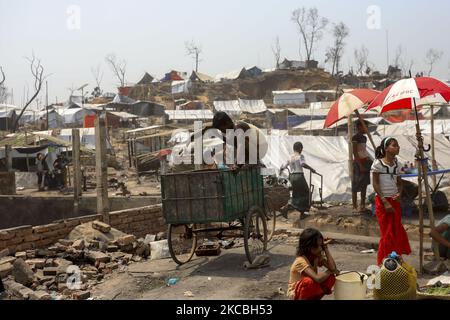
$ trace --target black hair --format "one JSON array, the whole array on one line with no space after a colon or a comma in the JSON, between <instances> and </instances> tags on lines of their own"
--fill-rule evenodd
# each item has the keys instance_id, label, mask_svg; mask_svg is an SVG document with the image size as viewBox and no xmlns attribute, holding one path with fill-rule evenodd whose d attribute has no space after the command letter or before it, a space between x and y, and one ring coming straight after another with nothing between
<instances>
[{"instance_id":1,"label":"black hair","mask_svg":"<svg viewBox=\"0 0 450 320\"><path fill-rule=\"evenodd\" d=\"M293 150L297 152L301 152L302 149L303 151L303 145L302 143L298 141L299 142L295 142L293 146Z\"/></svg>"},{"instance_id":2,"label":"black hair","mask_svg":"<svg viewBox=\"0 0 450 320\"><path fill-rule=\"evenodd\" d=\"M319 240L322 239L323 241L323 235L317 229L311 228L307 228L300 234L299 239L299 243L297 249L297 253L296 251L297 256L307 256L311 253L311 249L317 246Z\"/></svg>"},{"instance_id":3,"label":"black hair","mask_svg":"<svg viewBox=\"0 0 450 320\"><path fill-rule=\"evenodd\" d=\"M386 153L386 147L390 145L393 141L398 141L394 138L390 137L385 137L381 142L379 146L377 147L375 151L375 155L377 159L381 159L381 158L385 157Z\"/></svg>"},{"instance_id":4,"label":"black hair","mask_svg":"<svg viewBox=\"0 0 450 320\"><path fill-rule=\"evenodd\" d=\"M233 121L228 114L222 111L217 111L219 112L216 112L213 118L212 124L214 128L219 129L223 127L230 128L230 129L234 127L234 125Z\"/></svg>"}]
</instances>

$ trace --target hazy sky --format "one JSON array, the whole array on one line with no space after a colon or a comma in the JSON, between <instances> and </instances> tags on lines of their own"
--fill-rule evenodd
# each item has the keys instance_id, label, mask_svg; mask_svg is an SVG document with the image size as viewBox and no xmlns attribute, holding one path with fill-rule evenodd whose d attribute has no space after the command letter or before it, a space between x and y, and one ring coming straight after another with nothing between
<instances>
[{"instance_id":1,"label":"hazy sky","mask_svg":"<svg viewBox=\"0 0 450 320\"><path fill-rule=\"evenodd\" d=\"M297 28L290 19L293 10L302 6L318 8L319 14L328 18L332 22L344 22L350 30L343 60L344 71L354 64L353 51L364 44L369 50L369 59L381 71L386 71L386 28L389 36L390 60L394 58L397 46L402 45L408 61L414 59L413 73L427 70L424 60L426 51L431 47L444 52L441 60L434 68L433 76L445 79L450 78L450 42L447 37L450 30L450 2L441 0L416 1L352 0L341 1L311 0L298 1L252 0L194 0L150 1L136 0L119 1L113 0L39 0L0 0L0 65L4 68L7 78L6 85L14 90L14 103L21 106L24 87L32 85L29 66L24 57L31 55L32 50L40 57L47 73L53 74L48 80L50 102L66 100L69 92L67 88L88 83L91 91L95 84L90 68L101 63L104 74L102 86L105 90L115 92L116 81L104 61L105 54L112 53L127 60L127 81L133 83L138 82L146 70L157 78L172 69L190 72L194 66L193 60L186 54L184 42L192 39L202 45L203 53L199 71L213 76L247 66L257 65L263 68L274 68L274 60L271 47L276 36L280 37L282 56L299 60ZM313 57L323 66L325 48L332 43L329 31L318 45ZM379 8L379 14L366 12L373 4Z\"/></svg>"}]
</instances>

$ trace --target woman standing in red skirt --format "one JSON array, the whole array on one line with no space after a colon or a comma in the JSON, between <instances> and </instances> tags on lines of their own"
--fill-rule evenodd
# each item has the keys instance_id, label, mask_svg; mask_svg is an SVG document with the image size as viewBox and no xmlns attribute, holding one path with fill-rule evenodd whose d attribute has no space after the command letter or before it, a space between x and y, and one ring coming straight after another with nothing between
<instances>
[{"instance_id":1,"label":"woman standing in red skirt","mask_svg":"<svg viewBox=\"0 0 450 320\"><path fill-rule=\"evenodd\" d=\"M396 251L399 255L406 254L410 254L411 250L407 235L401 221L402 212L400 202L402 190L402 184L400 176L400 170L402 167L396 157L399 153L400 148L397 140L391 137L386 137L381 141L381 145L377 147L375 153L376 159L371 167L373 187L376 193L375 204L375 209L380 229L380 237L377 260L379 266L383 259L389 255L392 251Z\"/></svg>"}]
</instances>

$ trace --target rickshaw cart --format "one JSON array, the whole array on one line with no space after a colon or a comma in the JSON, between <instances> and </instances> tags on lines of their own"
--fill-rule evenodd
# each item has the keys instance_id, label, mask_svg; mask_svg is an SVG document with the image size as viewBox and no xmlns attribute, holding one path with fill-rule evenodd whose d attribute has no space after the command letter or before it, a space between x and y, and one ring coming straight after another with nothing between
<instances>
[{"instance_id":1,"label":"rickshaw cart","mask_svg":"<svg viewBox=\"0 0 450 320\"><path fill-rule=\"evenodd\" d=\"M217 232L217 238L224 238L226 231L233 231L233 237L243 236L245 252L248 260L251 264L255 257L266 251L267 241L267 234L266 217L264 211L264 196L263 179L257 166L247 166L236 171L226 170L207 170L172 173L161 176L161 184L163 215L168 228L168 243L171 256L176 263L181 265L191 260L195 252L201 234Z\"/></svg>"}]
</instances>

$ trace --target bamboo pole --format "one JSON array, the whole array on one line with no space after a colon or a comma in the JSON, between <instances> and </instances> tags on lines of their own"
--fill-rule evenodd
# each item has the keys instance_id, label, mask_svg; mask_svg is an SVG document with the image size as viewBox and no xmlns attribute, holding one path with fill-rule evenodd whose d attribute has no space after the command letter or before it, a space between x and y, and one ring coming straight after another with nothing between
<instances>
[{"instance_id":1,"label":"bamboo pole","mask_svg":"<svg viewBox=\"0 0 450 320\"><path fill-rule=\"evenodd\" d=\"M434 107L431 103L431 147L432 167L433 171L437 170L437 165L435 155L435 144L434 125ZM436 187L436 175L433 175L432 177L433 189L437 188Z\"/></svg>"},{"instance_id":2,"label":"bamboo pole","mask_svg":"<svg viewBox=\"0 0 450 320\"><path fill-rule=\"evenodd\" d=\"M433 212L432 201L430 193L427 173L428 171L427 167L424 161L424 150L423 137L421 133L420 128L416 103L414 98L412 98L412 102L414 109L416 117L416 137L418 144L417 150L416 157L420 162L418 168L418 176L422 175L424 184L426 199L427 206L430 224L430 228L434 228L435 224L435 221ZM439 259L439 252L438 248L437 243L433 242L432 246L435 257L435 259ZM421 202L418 210L423 210ZM423 229L423 223L418 227Z\"/></svg>"},{"instance_id":3,"label":"bamboo pole","mask_svg":"<svg viewBox=\"0 0 450 320\"><path fill-rule=\"evenodd\" d=\"M423 232L424 228L423 223L423 208L422 204L423 200L422 191L422 178L420 166L420 162L416 159L416 166L418 169L418 184L419 206L419 233L420 237L419 256L420 256L419 269L420 273L423 274ZM416 157L417 159L417 155L416 153Z\"/></svg>"},{"instance_id":4,"label":"bamboo pole","mask_svg":"<svg viewBox=\"0 0 450 320\"><path fill-rule=\"evenodd\" d=\"M367 133L369 139L372 146L375 152L376 147L370 132L369 131L366 125L364 120L358 110L354 110L355 114L358 116L359 120L363 127L365 132Z\"/></svg>"},{"instance_id":5,"label":"bamboo pole","mask_svg":"<svg viewBox=\"0 0 450 320\"><path fill-rule=\"evenodd\" d=\"M350 114L348 118L348 166L350 179L352 182L353 178L353 149L352 144L353 128L353 124L352 115Z\"/></svg>"}]
</instances>

